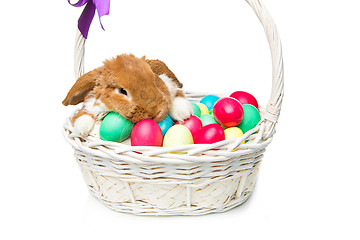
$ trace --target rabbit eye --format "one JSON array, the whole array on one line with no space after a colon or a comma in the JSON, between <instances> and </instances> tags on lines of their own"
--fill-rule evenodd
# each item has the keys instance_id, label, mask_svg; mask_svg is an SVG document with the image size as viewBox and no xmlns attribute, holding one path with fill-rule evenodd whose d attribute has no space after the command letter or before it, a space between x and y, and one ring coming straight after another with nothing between
<instances>
[{"instance_id":1,"label":"rabbit eye","mask_svg":"<svg viewBox=\"0 0 360 240\"><path fill-rule=\"evenodd\" d=\"M122 94L126 96L128 95L127 91L123 88L116 88L116 92L119 94Z\"/></svg>"},{"instance_id":2,"label":"rabbit eye","mask_svg":"<svg viewBox=\"0 0 360 240\"><path fill-rule=\"evenodd\" d=\"M120 93L124 95L127 95L127 91L123 88L120 88Z\"/></svg>"}]
</instances>

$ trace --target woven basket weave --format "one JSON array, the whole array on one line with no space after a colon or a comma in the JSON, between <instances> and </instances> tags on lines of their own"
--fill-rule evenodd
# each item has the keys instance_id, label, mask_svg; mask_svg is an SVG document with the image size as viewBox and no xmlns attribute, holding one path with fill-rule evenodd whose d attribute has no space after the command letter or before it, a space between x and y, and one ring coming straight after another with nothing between
<instances>
[{"instance_id":1,"label":"woven basket weave","mask_svg":"<svg viewBox=\"0 0 360 240\"><path fill-rule=\"evenodd\" d=\"M134 147L126 144L103 141L96 137L92 136L84 138L75 134L69 118L64 125L64 135L75 151L75 155L86 183L91 193L107 206L113 210L141 215L198 215L216 212L222 212L239 205L247 200L255 186L258 173L265 149L271 141L275 131L275 127L280 113L283 95L283 64L281 44L276 27L268 12L260 0L246 0L254 10L263 26L271 49L273 71L271 96L266 108L260 108L262 120L256 127L237 139L227 140L212 144L202 145L197 144L171 148L157 147ZM75 55L75 78L80 77L83 73L83 64L85 44L85 40L78 31L76 40ZM185 96L191 101L198 101L207 94L188 93ZM183 152L186 154L175 154L171 152ZM244 140L248 140L246 144L241 144Z\"/></svg>"}]
</instances>

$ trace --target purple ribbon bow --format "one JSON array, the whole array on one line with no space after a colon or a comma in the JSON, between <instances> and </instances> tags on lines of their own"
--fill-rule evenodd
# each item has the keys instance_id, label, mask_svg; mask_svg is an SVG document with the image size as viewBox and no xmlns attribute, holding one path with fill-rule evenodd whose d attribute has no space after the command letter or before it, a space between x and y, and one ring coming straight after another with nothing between
<instances>
[{"instance_id":1,"label":"purple ribbon bow","mask_svg":"<svg viewBox=\"0 0 360 240\"><path fill-rule=\"evenodd\" d=\"M101 26L104 31L104 28L101 22L101 17L109 14L110 6L110 0L80 0L76 3L72 4L70 0L68 0L69 4L75 7L81 7L86 4L86 5L78 21L78 27L81 33L85 39L87 39L88 33L90 26L95 14L96 9L97 10Z\"/></svg>"}]
</instances>

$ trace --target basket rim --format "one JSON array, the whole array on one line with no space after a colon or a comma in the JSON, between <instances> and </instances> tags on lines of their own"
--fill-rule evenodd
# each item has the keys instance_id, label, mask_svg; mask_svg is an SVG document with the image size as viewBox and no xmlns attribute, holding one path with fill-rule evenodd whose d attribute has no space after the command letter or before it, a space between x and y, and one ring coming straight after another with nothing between
<instances>
[{"instance_id":1,"label":"basket rim","mask_svg":"<svg viewBox=\"0 0 360 240\"><path fill-rule=\"evenodd\" d=\"M272 140L272 137L265 140L259 143L249 143L241 144L242 141L246 140L246 136L248 136L259 129L261 127L256 127L234 141L234 139L225 140L211 144L194 144L175 147L138 146L133 146L122 143L106 141L91 136L83 137L72 132L72 127L69 120L63 125L63 134L66 140L71 144L74 149L88 152L94 155L103 155L96 151L101 151L110 157L114 157L126 153L136 157L136 155L143 155L142 159L146 161L150 159L155 162L163 162L162 160L156 159L158 157L172 159L176 162L212 162L223 161L232 156L242 156L251 154L268 146ZM184 152L184 154L174 154L171 152ZM204 152L206 152L207 156L204 156Z\"/></svg>"},{"instance_id":2,"label":"basket rim","mask_svg":"<svg viewBox=\"0 0 360 240\"><path fill-rule=\"evenodd\" d=\"M63 134L66 140L71 144L74 149L94 155L97 155L105 158L118 159L122 154L121 159L130 162L137 163L141 162L154 163L172 163L177 164L181 163L204 162L215 162L224 161L229 158L238 157L243 157L254 153L263 149L269 145L273 137L263 138L267 135L265 122L263 118L256 127L250 130L240 137L232 139L225 140L211 144L195 144L172 147L138 146L132 146L127 144L101 140L100 138L91 136L84 137L76 134L73 130L73 126L71 123L71 115L66 120L63 126ZM194 93L186 92L186 97L194 100L206 95L206 93ZM264 110L260 105L260 113L264 116ZM249 140L249 143L241 143L245 140ZM172 152L181 152L184 154L175 154Z\"/></svg>"}]
</instances>

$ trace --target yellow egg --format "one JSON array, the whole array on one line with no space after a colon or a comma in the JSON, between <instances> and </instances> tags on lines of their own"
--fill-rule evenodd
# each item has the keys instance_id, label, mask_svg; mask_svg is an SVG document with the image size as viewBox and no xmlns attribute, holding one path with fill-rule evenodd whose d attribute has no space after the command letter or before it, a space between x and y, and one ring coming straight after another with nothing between
<instances>
[{"instance_id":1,"label":"yellow egg","mask_svg":"<svg viewBox=\"0 0 360 240\"><path fill-rule=\"evenodd\" d=\"M173 147L185 145L194 144L193 138L191 133L189 129L185 126L183 125L174 125L169 129L165 135L163 142L163 146L166 147ZM172 153L181 154L185 154L182 152L174 152Z\"/></svg>"},{"instance_id":2,"label":"yellow egg","mask_svg":"<svg viewBox=\"0 0 360 240\"><path fill-rule=\"evenodd\" d=\"M241 129L237 127L231 127L229 128L228 128L224 130L225 134L225 138L226 140L240 137L244 134L243 133ZM245 144L245 141L244 141L242 142L241 143L241 144Z\"/></svg>"},{"instance_id":3,"label":"yellow egg","mask_svg":"<svg viewBox=\"0 0 360 240\"><path fill-rule=\"evenodd\" d=\"M209 111L207 107L202 103L196 103L199 107L201 111L201 115L208 114L209 114Z\"/></svg>"}]
</instances>

